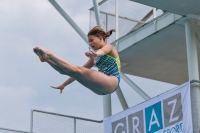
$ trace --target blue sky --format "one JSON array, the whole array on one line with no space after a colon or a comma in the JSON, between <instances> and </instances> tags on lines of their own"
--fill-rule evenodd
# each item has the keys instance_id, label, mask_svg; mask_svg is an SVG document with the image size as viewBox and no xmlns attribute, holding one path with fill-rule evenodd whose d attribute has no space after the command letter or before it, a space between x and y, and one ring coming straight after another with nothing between
<instances>
[{"instance_id":1,"label":"blue sky","mask_svg":"<svg viewBox=\"0 0 200 133\"><path fill-rule=\"evenodd\" d=\"M68 76L61 75L50 67L47 63L41 63L38 57L34 54L32 49L36 46L43 46L62 58L74 64L81 66L89 59L83 54L88 50L88 46L82 39L54 8L47 0L1 0L0 3L0 60L1 64L0 69L0 118L0 127L20 130L29 131L30 125L30 115L31 109L35 109L53 112L81 117L98 120L103 120L103 101L102 97L95 94L77 82L72 83L66 87L62 94L57 90L50 88L51 85L59 85L65 81L68 77ZM89 9L93 5L92 0L56 0L86 34L89 30ZM157 95L167 90L175 87L175 85L128 75L131 79L133 81L149 95L152 97ZM131 88L122 80L120 85L128 103L129 107L136 105L144 100ZM117 98L116 93L112 93L112 102L113 114L120 112L122 108ZM136 6L137 10L140 6Z\"/></svg>"}]
</instances>

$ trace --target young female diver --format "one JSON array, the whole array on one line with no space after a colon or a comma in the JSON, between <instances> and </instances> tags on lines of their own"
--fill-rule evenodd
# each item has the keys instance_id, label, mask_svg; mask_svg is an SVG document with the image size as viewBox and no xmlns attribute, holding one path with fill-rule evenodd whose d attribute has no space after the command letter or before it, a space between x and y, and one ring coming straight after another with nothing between
<instances>
[{"instance_id":1,"label":"young female diver","mask_svg":"<svg viewBox=\"0 0 200 133\"><path fill-rule=\"evenodd\" d=\"M51 52L44 48L40 47L36 47L33 49L34 51L39 57L42 62L46 62L50 65L56 70L60 73L66 75L71 76L64 83L59 86L51 86L51 87L56 89L60 89L60 93L61 93L65 86L71 83L75 80L76 80L83 85L95 93L99 95L104 95L109 94L115 91L119 84L120 80L120 62L118 53L116 49L110 44L105 43L105 39L111 35L114 30L109 30L111 31L106 32L101 28L97 26L95 27L89 31L88 36L87 34L90 47L91 47L96 51L90 51L85 53L85 55L90 58L89 59L82 67L74 65L60 58ZM98 69L98 71L90 69L94 66L95 64Z\"/></svg>"}]
</instances>

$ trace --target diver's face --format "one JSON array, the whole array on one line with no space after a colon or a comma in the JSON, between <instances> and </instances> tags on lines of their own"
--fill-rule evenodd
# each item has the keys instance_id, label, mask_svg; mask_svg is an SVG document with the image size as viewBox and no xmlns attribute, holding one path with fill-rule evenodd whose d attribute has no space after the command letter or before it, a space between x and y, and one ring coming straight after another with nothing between
<instances>
[{"instance_id":1,"label":"diver's face","mask_svg":"<svg viewBox=\"0 0 200 133\"><path fill-rule=\"evenodd\" d=\"M88 37L89 45L95 50L97 50L101 48L102 38L103 37L98 37L93 35L89 35Z\"/></svg>"}]
</instances>

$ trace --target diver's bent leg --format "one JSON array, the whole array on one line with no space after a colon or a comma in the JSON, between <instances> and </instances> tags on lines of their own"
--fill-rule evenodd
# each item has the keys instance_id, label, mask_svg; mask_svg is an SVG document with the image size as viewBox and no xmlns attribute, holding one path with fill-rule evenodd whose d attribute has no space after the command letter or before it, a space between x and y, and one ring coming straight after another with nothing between
<instances>
[{"instance_id":1,"label":"diver's bent leg","mask_svg":"<svg viewBox=\"0 0 200 133\"><path fill-rule=\"evenodd\" d=\"M91 89L94 89L106 94L112 93L116 88L118 85L118 79L114 76L108 76L100 72L95 70L89 69L82 67L76 66L78 67L76 72L74 74L77 76L74 76L79 78L84 82L90 85L91 87L92 85Z\"/></svg>"},{"instance_id":2,"label":"diver's bent leg","mask_svg":"<svg viewBox=\"0 0 200 133\"><path fill-rule=\"evenodd\" d=\"M62 69L55 64L55 63L48 59L46 62L53 68L61 74L66 74Z\"/></svg>"},{"instance_id":3,"label":"diver's bent leg","mask_svg":"<svg viewBox=\"0 0 200 133\"><path fill-rule=\"evenodd\" d=\"M104 94L91 86L87 83L86 83L78 77L72 77L74 78L80 83L84 86L92 91L98 95L104 95Z\"/></svg>"}]
</instances>

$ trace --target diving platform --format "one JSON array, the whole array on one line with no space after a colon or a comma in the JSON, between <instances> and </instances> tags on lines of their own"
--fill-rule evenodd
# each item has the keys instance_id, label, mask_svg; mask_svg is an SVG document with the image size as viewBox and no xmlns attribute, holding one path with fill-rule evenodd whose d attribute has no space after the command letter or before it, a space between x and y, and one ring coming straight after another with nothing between
<instances>
[{"instance_id":1,"label":"diving platform","mask_svg":"<svg viewBox=\"0 0 200 133\"><path fill-rule=\"evenodd\" d=\"M143 0L131 0L131 1L154 7L168 12L158 17L139 28L118 39L118 48L121 60L123 62L126 64L122 69L122 72L132 75L160 81L179 85L189 80L188 71L187 51L186 47L186 43L185 20L190 18L200 20L200 1L194 0L195 1L179 0L174 1L170 0L166 1L153 0L155 1ZM197 49L198 55L199 57L199 49Z\"/></svg>"},{"instance_id":2,"label":"diving platform","mask_svg":"<svg viewBox=\"0 0 200 133\"><path fill-rule=\"evenodd\" d=\"M125 64L122 68L122 72L128 74L146 78L179 85L183 83L188 81L188 68L187 57L186 42L185 25L179 22L183 20L183 16L178 15L171 13L164 13L164 14L147 23L139 28L133 31L122 37L117 40L118 44L117 45L121 61ZM200 52L198 48L198 53ZM112 43L115 44L115 42Z\"/></svg>"},{"instance_id":3,"label":"diving platform","mask_svg":"<svg viewBox=\"0 0 200 133\"><path fill-rule=\"evenodd\" d=\"M153 7L160 9L165 10L172 13L178 14L184 16L191 14L198 15L200 15L200 1L198 0L169 0L165 1L157 0L129 0L131 1L139 3Z\"/></svg>"}]
</instances>

